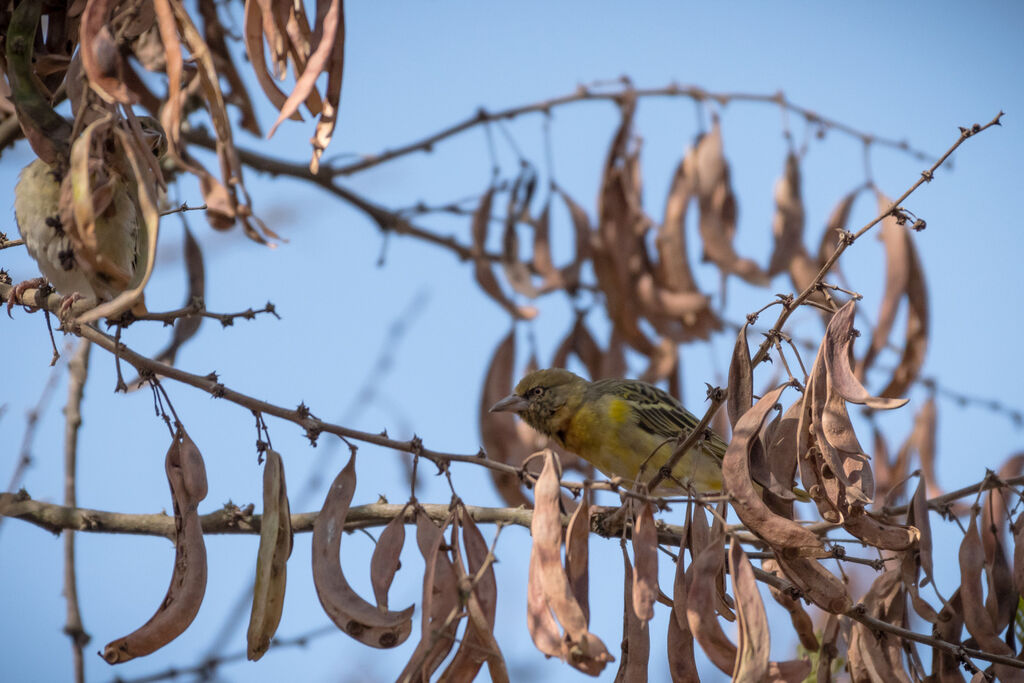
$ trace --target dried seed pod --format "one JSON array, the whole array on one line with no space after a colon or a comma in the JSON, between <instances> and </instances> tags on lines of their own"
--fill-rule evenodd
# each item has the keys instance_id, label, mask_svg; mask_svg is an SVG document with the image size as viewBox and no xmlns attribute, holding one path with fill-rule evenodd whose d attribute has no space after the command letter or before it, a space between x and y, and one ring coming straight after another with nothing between
<instances>
[{"instance_id":1,"label":"dried seed pod","mask_svg":"<svg viewBox=\"0 0 1024 683\"><path fill-rule=\"evenodd\" d=\"M390 648L401 644L411 633L413 606L400 611L382 611L359 596L350 586L344 575L340 561L341 536L344 532L346 518L356 487L355 454L338 475L330 487L323 506L314 523L312 545L312 565L314 582L318 597L326 613L339 628L352 637L369 646L380 648Z\"/></svg>"},{"instance_id":2,"label":"dried seed pod","mask_svg":"<svg viewBox=\"0 0 1024 683\"><path fill-rule=\"evenodd\" d=\"M620 663L615 679L615 683L629 683L633 681L648 681L648 669L650 650L650 641L648 620L639 615L642 608L633 601L637 591L637 581L634 576L624 542L621 546L624 566L623 609L623 636Z\"/></svg>"},{"instance_id":3,"label":"dried seed pod","mask_svg":"<svg viewBox=\"0 0 1024 683\"><path fill-rule=\"evenodd\" d=\"M290 511L282 459L276 451L268 449L265 456L263 483L263 509L252 606L247 636L247 657L251 662L260 659L267 650L280 622L286 587L286 563L292 551L293 541Z\"/></svg>"},{"instance_id":4,"label":"dried seed pod","mask_svg":"<svg viewBox=\"0 0 1024 683\"><path fill-rule=\"evenodd\" d=\"M647 501L636 516L632 541L635 559L635 567L632 584L629 589L632 594L632 603L636 617L645 622L654 617L654 604L658 597L659 589L657 576L658 564L658 548L657 531L653 514L653 505Z\"/></svg>"},{"instance_id":5,"label":"dried seed pod","mask_svg":"<svg viewBox=\"0 0 1024 683\"><path fill-rule=\"evenodd\" d=\"M156 612L144 625L132 633L107 644L101 654L109 664L120 663L152 653L177 637L192 623L201 605L205 592L207 573L206 552L197 506L207 495L206 473L201 453L179 422L165 461L165 467L173 501L175 524L175 560L170 585L164 598Z\"/></svg>"},{"instance_id":6,"label":"dried seed pod","mask_svg":"<svg viewBox=\"0 0 1024 683\"><path fill-rule=\"evenodd\" d=\"M377 540L371 559L371 583L378 608L385 611L388 609L388 593L397 572L400 567L400 557L405 541L405 515L408 504L399 515L387 524Z\"/></svg>"},{"instance_id":7,"label":"dried seed pod","mask_svg":"<svg viewBox=\"0 0 1024 683\"><path fill-rule=\"evenodd\" d=\"M574 595L567 575L561 563L562 526L560 512L559 470L554 453L549 449L544 451L544 467L535 487L535 507L531 525L532 543L528 590L528 624L535 643L543 653L562 658L575 668L591 675L597 675L609 661L614 661L601 640L589 631L586 616ZM559 637L555 617L565 630L565 638Z\"/></svg>"}]
</instances>

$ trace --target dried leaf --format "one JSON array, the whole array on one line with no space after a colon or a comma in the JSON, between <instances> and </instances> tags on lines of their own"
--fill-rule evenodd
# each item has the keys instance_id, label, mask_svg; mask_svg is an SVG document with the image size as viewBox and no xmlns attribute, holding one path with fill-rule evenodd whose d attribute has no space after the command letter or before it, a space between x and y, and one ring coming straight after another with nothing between
<instances>
[{"instance_id":1,"label":"dried leaf","mask_svg":"<svg viewBox=\"0 0 1024 683\"><path fill-rule=\"evenodd\" d=\"M289 505L282 459L276 451L267 449L263 480L263 509L252 606L247 637L247 657L251 662L260 659L267 650L280 622L286 587L286 563L292 551L293 538Z\"/></svg>"},{"instance_id":2,"label":"dried leaf","mask_svg":"<svg viewBox=\"0 0 1024 683\"><path fill-rule=\"evenodd\" d=\"M179 422L165 461L165 468L172 496L175 522L175 557L171 581L166 594L155 614L141 627L132 633L107 644L101 654L109 664L122 663L151 653L164 646L185 631L195 618L204 597L207 577L206 551L197 506L207 495L206 473L201 453Z\"/></svg>"},{"instance_id":3,"label":"dried leaf","mask_svg":"<svg viewBox=\"0 0 1024 683\"><path fill-rule=\"evenodd\" d=\"M840 629L839 616L829 613L823 630L816 671L816 683L831 683L832 679L831 674L833 660L838 656L837 646Z\"/></svg>"},{"instance_id":4,"label":"dried leaf","mask_svg":"<svg viewBox=\"0 0 1024 683\"><path fill-rule=\"evenodd\" d=\"M351 588L344 575L340 562L341 537L344 532L346 518L356 488L355 459L354 454L331 485L323 506L314 524L312 544L312 562L314 582L319 600L326 613L337 626L350 636L369 646L380 648L392 648L404 642L411 632L413 607L398 611L382 611L362 598Z\"/></svg>"},{"instance_id":5,"label":"dried leaf","mask_svg":"<svg viewBox=\"0 0 1024 683\"><path fill-rule=\"evenodd\" d=\"M135 103L136 99L125 84L125 71L130 68L124 60L109 26L110 13L117 4L115 0L88 0L82 15L80 27L80 40L82 63L92 89L106 102L130 105Z\"/></svg>"}]
</instances>

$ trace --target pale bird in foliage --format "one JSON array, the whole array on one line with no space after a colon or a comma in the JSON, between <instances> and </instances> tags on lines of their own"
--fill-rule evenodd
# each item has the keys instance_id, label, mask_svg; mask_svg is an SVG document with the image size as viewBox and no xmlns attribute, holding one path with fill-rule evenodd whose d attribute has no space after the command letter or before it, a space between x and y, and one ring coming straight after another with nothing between
<instances>
[{"instance_id":1,"label":"pale bird in foliage","mask_svg":"<svg viewBox=\"0 0 1024 683\"><path fill-rule=\"evenodd\" d=\"M521 380L512 394L500 400L491 408L491 412L514 412L539 432L554 439L559 445L591 463L606 476L642 483L649 481L670 458L679 438L685 438L700 421L667 392L640 380L610 379L590 382L565 369L553 368L532 372ZM700 492L720 491L722 487L721 463L727 444L720 436L708 430L673 468L671 476L658 485L657 492L685 491L688 487Z\"/></svg>"},{"instance_id":2,"label":"pale bird in foliage","mask_svg":"<svg viewBox=\"0 0 1024 683\"><path fill-rule=\"evenodd\" d=\"M62 308L66 310L77 299L91 297L98 302L110 300L128 288L140 267L148 242L147 230L138 195L138 181L123 150L116 144L110 160L101 170L104 179L94 191L96 252L84 256L68 233L68 222L75 220L68 206L67 192L76 190L68 187L67 169L63 164L51 166L41 159L34 160L22 170L15 188L15 215L18 228L27 249L44 277L65 299ZM139 123L154 155L158 157L167 149L160 123L149 117L139 117ZM25 288L42 285L39 279L18 284L8 301L8 311Z\"/></svg>"}]
</instances>

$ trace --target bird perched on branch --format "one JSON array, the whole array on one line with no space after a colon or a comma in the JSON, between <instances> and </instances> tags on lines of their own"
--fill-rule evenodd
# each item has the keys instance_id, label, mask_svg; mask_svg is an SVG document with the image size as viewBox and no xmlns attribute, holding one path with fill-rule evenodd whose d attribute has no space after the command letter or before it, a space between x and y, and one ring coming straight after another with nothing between
<instances>
[{"instance_id":1,"label":"bird perched on branch","mask_svg":"<svg viewBox=\"0 0 1024 683\"><path fill-rule=\"evenodd\" d=\"M606 475L640 483L649 481L670 458L680 437L685 438L700 421L668 393L648 383L636 380L610 379L590 382L564 369L552 368L532 372L521 380L512 394L502 399L490 408L491 412L514 412L536 430L556 440L559 445L590 462ZM720 436L708 430L673 468L671 476L658 485L657 492L681 491L690 486L698 492L720 491L722 487L721 463L727 444Z\"/></svg>"},{"instance_id":2,"label":"bird perched on branch","mask_svg":"<svg viewBox=\"0 0 1024 683\"><path fill-rule=\"evenodd\" d=\"M63 162L52 165L38 158L23 168L15 189L15 214L17 226L29 253L36 262L43 276L65 299L62 309L66 310L77 298L92 297L97 301L110 300L127 288L132 281L147 245L146 228L138 196L139 179L135 178L124 152L113 142L109 160L101 166L90 167L88 171L92 184L92 207L96 216L90 234L82 235L81 230L75 231L72 193L80 191L69 183L69 171ZM167 149L162 129L156 119L140 116L139 121L147 148L158 158ZM18 284L8 302L8 312L25 288L43 285L39 278Z\"/></svg>"}]
</instances>

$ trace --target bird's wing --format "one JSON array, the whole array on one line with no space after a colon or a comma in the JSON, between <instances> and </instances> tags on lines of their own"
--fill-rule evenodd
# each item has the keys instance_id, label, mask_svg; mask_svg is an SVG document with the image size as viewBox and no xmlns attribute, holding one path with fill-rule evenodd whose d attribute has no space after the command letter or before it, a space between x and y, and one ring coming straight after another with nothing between
<instances>
[{"instance_id":1,"label":"bird's wing","mask_svg":"<svg viewBox=\"0 0 1024 683\"><path fill-rule=\"evenodd\" d=\"M679 436L681 432L688 434L697 426L699 420L668 393L654 386L644 382L627 380L605 380L594 384L595 389L609 392L630 403L637 418L637 425L642 429L654 435L670 438ZM704 448L715 457L721 458L724 454L727 444L720 436L708 430L710 435L703 443Z\"/></svg>"}]
</instances>

